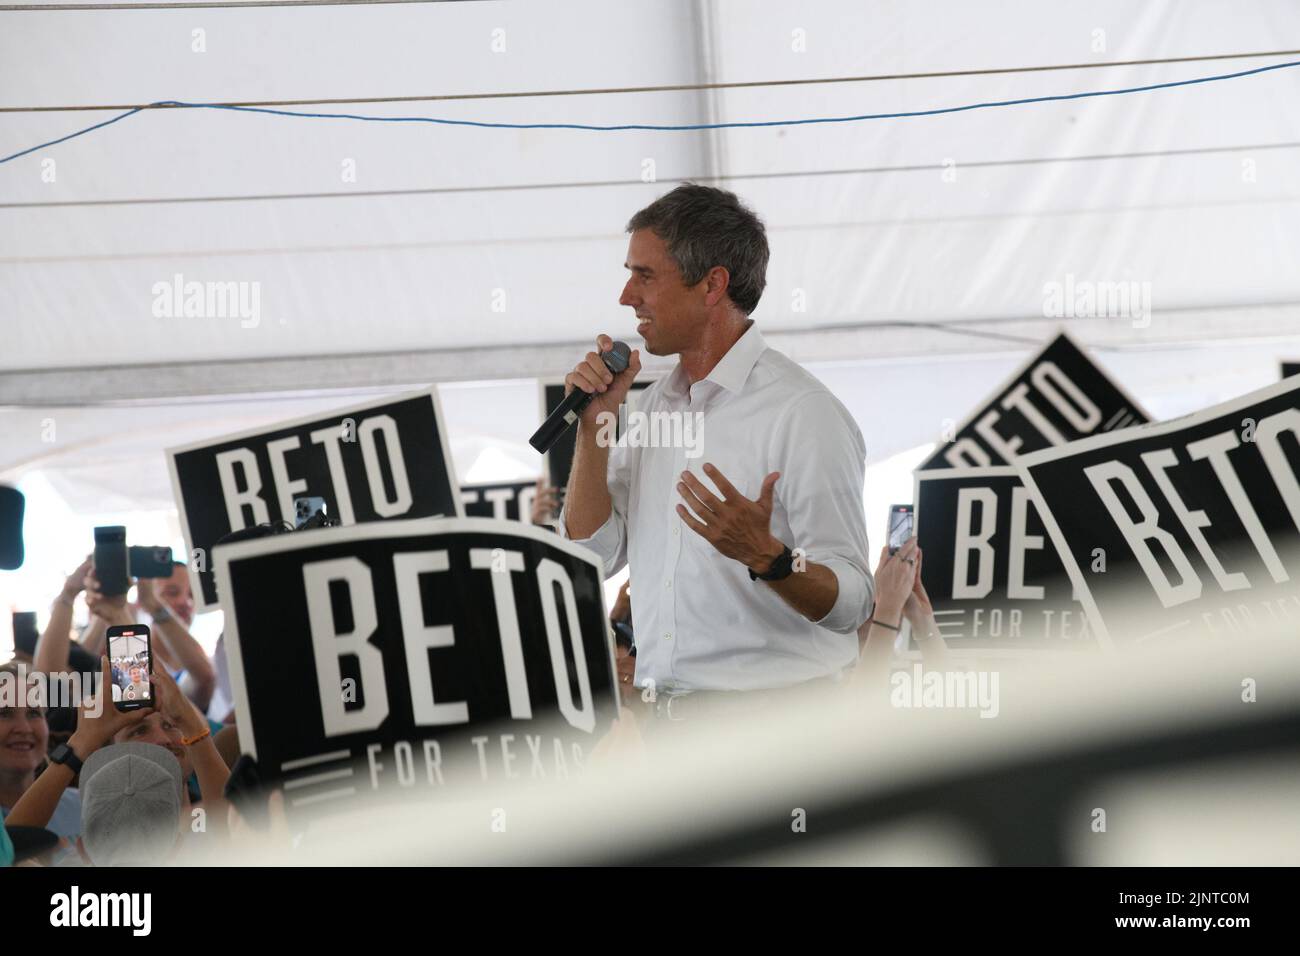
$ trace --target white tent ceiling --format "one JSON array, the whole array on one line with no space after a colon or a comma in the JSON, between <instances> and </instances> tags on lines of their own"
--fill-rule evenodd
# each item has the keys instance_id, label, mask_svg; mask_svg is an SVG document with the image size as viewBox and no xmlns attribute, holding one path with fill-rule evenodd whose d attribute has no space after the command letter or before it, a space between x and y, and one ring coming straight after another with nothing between
<instances>
[{"instance_id":1,"label":"white tent ceiling","mask_svg":"<svg viewBox=\"0 0 1300 956\"><path fill-rule=\"evenodd\" d=\"M289 117L211 109L153 109L0 166L0 406L0 476L34 467L74 469L127 454L340 403L322 389L386 389L429 382L557 375L596 330L630 334L630 313L618 306L628 215L682 178L716 179L740 193L767 221L773 251L768 290L755 316L785 351L806 362L850 361L839 386L878 456L931 439L943 417L961 417L1052 324L1044 319L1044 284L1065 280L1150 283L1152 319L1069 319L1063 324L1131 374L1124 384L1154 407L1179 376L1180 399L1263 384L1281 353L1300 353L1300 112L1300 68L1175 89L894 120L700 132L517 130ZM1300 6L1289 0L1055 3L630 2L406 4L0 12L0 156L118 116L122 109L33 111L30 107L307 101L284 109L524 123L683 124L824 117L917 110L1171 82L1300 60L1300 55L920 78L923 74L1284 51L1300 48ZM156 318L153 287L180 273L186 280L260 282L261 322L253 329L234 318ZM916 412L871 418L901 379L929 386ZM1228 342L1228 356L1183 382L1185 345ZM510 388L492 394L502 440L523 447ZM757 87L532 96L528 93L760 82ZM82 441L40 442L39 423L54 413ZM322 100L486 94L491 98L328 104ZM770 82L901 74L908 79L792 85ZM464 438L495 434L488 414ZM177 395L210 399L175 406Z\"/></svg>"}]
</instances>

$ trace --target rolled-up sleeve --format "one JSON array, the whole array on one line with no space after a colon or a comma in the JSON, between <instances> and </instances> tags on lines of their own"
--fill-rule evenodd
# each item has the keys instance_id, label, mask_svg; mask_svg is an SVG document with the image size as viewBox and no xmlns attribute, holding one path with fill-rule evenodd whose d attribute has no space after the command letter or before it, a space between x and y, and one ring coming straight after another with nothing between
<instances>
[{"instance_id":1,"label":"rolled-up sleeve","mask_svg":"<svg viewBox=\"0 0 1300 956\"><path fill-rule=\"evenodd\" d=\"M816 391L802 397L792 404L772 439L777 443L774 457L782 476L775 489L794 538L789 547L801 549L807 561L825 566L835 574L838 584L837 599L829 612L815 624L841 634L855 633L870 615L874 599L874 583L870 569L863 497L865 477L865 445L859 427L841 403L827 391Z\"/></svg>"},{"instance_id":2,"label":"rolled-up sleeve","mask_svg":"<svg viewBox=\"0 0 1300 956\"><path fill-rule=\"evenodd\" d=\"M619 572L627 563L627 515L629 495L629 465L625 447L611 449L607 478L607 482L612 501L612 512L602 525L590 536L585 538L574 538L570 536L567 525L567 499L561 511L557 529L562 536L593 551L602 561L604 568L604 576L608 578Z\"/></svg>"}]
</instances>

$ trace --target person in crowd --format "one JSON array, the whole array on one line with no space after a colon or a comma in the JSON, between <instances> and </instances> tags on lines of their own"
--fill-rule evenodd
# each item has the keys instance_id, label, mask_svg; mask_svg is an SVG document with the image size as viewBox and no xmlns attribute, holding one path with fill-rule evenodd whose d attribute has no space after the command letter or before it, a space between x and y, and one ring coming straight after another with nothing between
<instances>
[{"instance_id":1,"label":"person in crowd","mask_svg":"<svg viewBox=\"0 0 1300 956\"><path fill-rule=\"evenodd\" d=\"M95 751L85 761L80 776L82 823L78 847L84 860L96 866L137 866L158 865L173 859L183 845L183 836L188 830L183 770L177 758L163 746L136 741L109 744Z\"/></svg>"},{"instance_id":2,"label":"person in crowd","mask_svg":"<svg viewBox=\"0 0 1300 956\"><path fill-rule=\"evenodd\" d=\"M183 562L173 562L173 569L170 578L137 580L137 606L151 617L156 624L162 624L168 617L174 617L184 629L192 627L196 608L188 567ZM141 589L140 584L145 584L147 588Z\"/></svg>"},{"instance_id":3,"label":"person in crowd","mask_svg":"<svg viewBox=\"0 0 1300 956\"><path fill-rule=\"evenodd\" d=\"M922 582L922 552L913 536L891 555L888 546L882 549L875 573L876 601L872 615L859 632L862 643L861 659L855 674L855 683L861 683L886 673L905 619L910 626L910 633L926 661L944 661L947 657L947 648L938 628L930 600Z\"/></svg>"},{"instance_id":4,"label":"person in crowd","mask_svg":"<svg viewBox=\"0 0 1300 956\"><path fill-rule=\"evenodd\" d=\"M134 662L131 666L131 678L130 683L126 685L127 691L137 691L136 696L141 697L147 697L149 692L148 683L148 671L144 670L144 666ZM131 700L135 700L134 696Z\"/></svg>"},{"instance_id":5,"label":"person in crowd","mask_svg":"<svg viewBox=\"0 0 1300 956\"><path fill-rule=\"evenodd\" d=\"M155 744L169 751L177 760L183 781L196 774L208 832L223 828L229 810L223 793L230 772L214 744L208 723L164 670L155 671L153 707L119 712L106 697L111 674L107 658L102 658L102 684L94 696L79 709L77 728L64 747L50 754L51 766L28 787L9 812L6 822L16 826L47 827L61 799L89 756L108 744L130 742ZM184 795L184 810L188 816L192 801L187 791Z\"/></svg>"},{"instance_id":6,"label":"person in crowd","mask_svg":"<svg viewBox=\"0 0 1300 956\"><path fill-rule=\"evenodd\" d=\"M146 699L149 695L149 683L147 669L141 663L133 663L129 666L128 679L122 689L121 700L139 700Z\"/></svg>"},{"instance_id":7,"label":"person in crowd","mask_svg":"<svg viewBox=\"0 0 1300 956\"><path fill-rule=\"evenodd\" d=\"M241 755L241 746L238 734L238 729L235 724L229 723L213 736L214 744L228 768L233 768Z\"/></svg>"},{"instance_id":8,"label":"person in crowd","mask_svg":"<svg viewBox=\"0 0 1300 956\"><path fill-rule=\"evenodd\" d=\"M636 654L634 633L632 625L630 594L630 581L625 581L620 588L609 618L615 637L616 674L623 703L627 705L633 703L640 693L634 682L635 678Z\"/></svg>"},{"instance_id":9,"label":"person in crowd","mask_svg":"<svg viewBox=\"0 0 1300 956\"><path fill-rule=\"evenodd\" d=\"M0 815L8 826L37 826L54 832L71 845L81 831L81 794L68 785L75 777L75 771L58 787L49 787L49 799L42 802L42 817L39 822L28 822L23 816L13 817L14 812L29 793L59 777L61 772L48 753L49 728L37 696L30 693L35 684L34 675L10 663L0 668L0 679L12 679L19 688L25 689L26 700L16 702L22 706L0 708ZM61 748L54 748L52 756L61 757Z\"/></svg>"},{"instance_id":10,"label":"person in crowd","mask_svg":"<svg viewBox=\"0 0 1300 956\"><path fill-rule=\"evenodd\" d=\"M62 673L68 669L70 657L80 650L96 655L104 654L106 629L109 625L139 623L138 617L127 605L126 595L106 596L101 593L93 565L93 555L88 557L69 575L60 594L52 605L50 618L33 655L35 668L47 674ZM154 646L159 662L180 677L187 695L205 709L216 686L216 669L201 646L187 630L193 618L194 602L184 564L174 567L172 576L157 583L151 579L136 579L138 607L152 617ZM84 589L92 624L82 636L79 649L71 642L72 616L76 598Z\"/></svg>"},{"instance_id":11,"label":"person in crowd","mask_svg":"<svg viewBox=\"0 0 1300 956\"><path fill-rule=\"evenodd\" d=\"M93 556L87 555L84 560L66 579L60 593L52 604L48 623L37 642L32 661L34 670L48 674L65 673L72 667L92 675L97 671L98 658L88 656L89 647L72 642L73 614L76 598L84 588L84 583L93 566ZM92 626L87 633L95 629L102 636L105 626L102 620L92 616Z\"/></svg>"},{"instance_id":12,"label":"person in crowd","mask_svg":"<svg viewBox=\"0 0 1300 956\"><path fill-rule=\"evenodd\" d=\"M170 594L182 593L176 600L180 611L175 613L159 596L159 585L152 579L135 580L138 608L150 616L152 623L151 632L157 663L155 670L167 669L182 685L187 696L205 711L216 687L216 671L213 663L197 640L189 633L188 624L193 618L193 595L188 589L187 573L182 564L165 583L163 589ZM138 614L127 606L126 595L106 596L101 593L92 567L85 580L86 601L92 612L110 624L138 624ZM177 582L178 573L186 575L183 588Z\"/></svg>"},{"instance_id":13,"label":"person in crowd","mask_svg":"<svg viewBox=\"0 0 1300 956\"><path fill-rule=\"evenodd\" d=\"M547 481L546 476L538 477L530 516L531 524L540 526L553 527L555 522L559 504L559 498L558 489Z\"/></svg>"},{"instance_id":14,"label":"person in crowd","mask_svg":"<svg viewBox=\"0 0 1300 956\"><path fill-rule=\"evenodd\" d=\"M628 369L614 376L600 358L614 343L606 334L566 378L566 386L593 395L579 419L573 465L558 530L601 556L608 576L629 564L637 595L636 684L654 688L658 713L679 721L718 707L764 707L774 691L818 680L840 680L858 658L857 631L869 615L873 590L862 496L866 445L852 416L820 381L766 343L751 316L763 292L769 252L763 224L732 192L688 183L666 194L632 217L621 304L633 309L648 353L680 358L673 371L641 393L637 411L674 416L700 428L694 449L651 443L610 448L599 426L614 421L641 366L638 349L630 353Z\"/></svg>"},{"instance_id":15,"label":"person in crowd","mask_svg":"<svg viewBox=\"0 0 1300 956\"><path fill-rule=\"evenodd\" d=\"M36 686L31 673L23 665L11 662L0 667L0 679L9 682L21 699L0 701L0 817L7 818L12 808L46 768L50 734L44 703L34 691ZM60 796L44 826L66 840L75 840L80 824L80 806L76 791L72 790Z\"/></svg>"}]
</instances>

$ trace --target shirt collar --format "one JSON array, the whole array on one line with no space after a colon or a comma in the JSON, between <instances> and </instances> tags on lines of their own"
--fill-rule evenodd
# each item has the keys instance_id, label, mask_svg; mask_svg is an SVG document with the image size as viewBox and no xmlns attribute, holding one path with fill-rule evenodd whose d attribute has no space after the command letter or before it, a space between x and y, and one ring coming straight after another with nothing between
<instances>
[{"instance_id":1,"label":"shirt collar","mask_svg":"<svg viewBox=\"0 0 1300 956\"><path fill-rule=\"evenodd\" d=\"M751 320L748 328L723 356L703 381L710 381L729 391L737 393L741 392L751 372L767 346L755 323ZM679 362L672 375L674 391L684 395L690 386Z\"/></svg>"}]
</instances>

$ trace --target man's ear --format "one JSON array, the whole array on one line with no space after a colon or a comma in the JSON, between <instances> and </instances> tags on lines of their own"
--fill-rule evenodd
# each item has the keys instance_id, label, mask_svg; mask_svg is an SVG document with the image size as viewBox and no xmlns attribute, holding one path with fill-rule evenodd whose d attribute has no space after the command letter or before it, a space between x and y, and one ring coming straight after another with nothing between
<instances>
[{"instance_id":1,"label":"man's ear","mask_svg":"<svg viewBox=\"0 0 1300 956\"><path fill-rule=\"evenodd\" d=\"M729 290L729 272L725 267L715 266L709 270L704 279L706 285L705 300L706 305L713 307L720 303Z\"/></svg>"}]
</instances>

